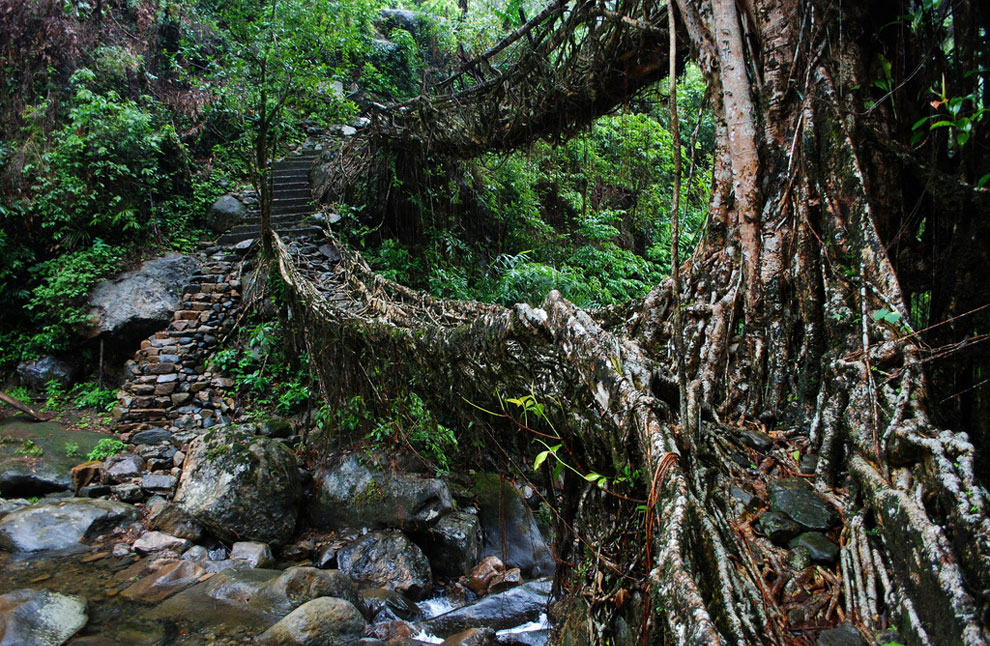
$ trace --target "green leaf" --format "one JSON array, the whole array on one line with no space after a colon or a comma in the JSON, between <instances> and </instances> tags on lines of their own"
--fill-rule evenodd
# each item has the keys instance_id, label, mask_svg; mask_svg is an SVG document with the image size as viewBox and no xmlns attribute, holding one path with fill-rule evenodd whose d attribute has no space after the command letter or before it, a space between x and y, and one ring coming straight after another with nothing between
<instances>
[{"instance_id":1,"label":"green leaf","mask_svg":"<svg viewBox=\"0 0 990 646\"><path fill-rule=\"evenodd\" d=\"M917 130L929 120L931 119L931 116L926 116L913 124L912 131Z\"/></svg>"},{"instance_id":2,"label":"green leaf","mask_svg":"<svg viewBox=\"0 0 990 646\"><path fill-rule=\"evenodd\" d=\"M595 472L590 472L582 477L586 480L590 482L594 482L603 478L602 475Z\"/></svg>"},{"instance_id":3,"label":"green leaf","mask_svg":"<svg viewBox=\"0 0 990 646\"><path fill-rule=\"evenodd\" d=\"M800 450L795 450L792 454L792 456L796 462L800 462L801 456L801 454Z\"/></svg>"},{"instance_id":4,"label":"green leaf","mask_svg":"<svg viewBox=\"0 0 990 646\"><path fill-rule=\"evenodd\" d=\"M533 466L534 470L538 470L550 453L549 449L538 453L535 459Z\"/></svg>"},{"instance_id":5,"label":"green leaf","mask_svg":"<svg viewBox=\"0 0 990 646\"><path fill-rule=\"evenodd\" d=\"M883 319L890 313L887 309L883 308L874 312L872 316L874 321L879 321Z\"/></svg>"},{"instance_id":6,"label":"green leaf","mask_svg":"<svg viewBox=\"0 0 990 646\"><path fill-rule=\"evenodd\" d=\"M988 173L981 177L977 182L977 186L980 188L984 187L989 181L990 183L990 173Z\"/></svg>"},{"instance_id":7,"label":"green leaf","mask_svg":"<svg viewBox=\"0 0 990 646\"><path fill-rule=\"evenodd\" d=\"M886 313L884 317L883 317L885 321L889 323L894 324L898 323L903 316L898 312L894 311Z\"/></svg>"}]
</instances>

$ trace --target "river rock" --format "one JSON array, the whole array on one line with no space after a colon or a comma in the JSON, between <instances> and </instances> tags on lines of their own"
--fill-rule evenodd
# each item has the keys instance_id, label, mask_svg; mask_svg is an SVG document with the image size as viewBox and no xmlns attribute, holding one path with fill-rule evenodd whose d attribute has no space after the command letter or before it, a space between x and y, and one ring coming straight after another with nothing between
<instances>
[{"instance_id":1,"label":"river rock","mask_svg":"<svg viewBox=\"0 0 990 646\"><path fill-rule=\"evenodd\" d=\"M287 542L294 534L301 490L296 458L292 451L279 441L255 435L253 425L215 427L191 443L174 501L219 537L228 540L253 540L279 544Z\"/></svg>"},{"instance_id":2,"label":"river rock","mask_svg":"<svg viewBox=\"0 0 990 646\"><path fill-rule=\"evenodd\" d=\"M441 646L493 646L497 643L495 632L489 628L471 628L462 632L449 637L442 642Z\"/></svg>"},{"instance_id":3,"label":"river rock","mask_svg":"<svg viewBox=\"0 0 990 646\"><path fill-rule=\"evenodd\" d=\"M838 515L834 507L815 492L811 486L803 479L798 478L777 479L768 483L767 487L770 499L770 506L771 510L783 513L803 527L815 530L827 530L838 523Z\"/></svg>"},{"instance_id":4,"label":"river rock","mask_svg":"<svg viewBox=\"0 0 990 646\"><path fill-rule=\"evenodd\" d=\"M805 532L788 541L788 546L793 549L803 547L807 549L812 561L826 565L834 564L838 558L839 552L839 547L825 536L818 532Z\"/></svg>"},{"instance_id":5,"label":"river rock","mask_svg":"<svg viewBox=\"0 0 990 646\"><path fill-rule=\"evenodd\" d=\"M416 600L424 597L432 588L432 574L429 562L419 547L398 530L372 532L343 547L338 553L338 562L340 569L354 579L401 592Z\"/></svg>"},{"instance_id":6,"label":"river rock","mask_svg":"<svg viewBox=\"0 0 990 646\"><path fill-rule=\"evenodd\" d=\"M541 534L533 514L523 497L512 483L504 479L498 474L480 474L477 478L473 491L477 496L480 507L479 517L483 537L482 556L497 555L508 568L518 567L526 577L540 577L552 574L555 566L552 555Z\"/></svg>"},{"instance_id":7,"label":"river rock","mask_svg":"<svg viewBox=\"0 0 990 646\"><path fill-rule=\"evenodd\" d=\"M422 530L453 509L449 488L443 480L407 473L385 470L376 466L362 464L357 455L349 454L335 464L331 464L317 472L313 495L306 510L313 525L321 529L336 529L344 527L395 528L406 530Z\"/></svg>"},{"instance_id":8,"label":"river rock","mask_svg":"<svg viewBox=\"0 0 990 646\"><path fill-rule=\"evenodd\" d=\"M383 588L368 588L360 591L360 595L370 617L374 623L397 620L414 621L422 617L422 611L414 602L396 591Z\"/></svg>"},{"instance_id":9,"label":"river rock","mask_svg":"<svg viewBox=\"0 0 990 646\"><path fill-rule=\"evenodd\" d=\"M147 522L151 529L159 530L180 538L195 542L199 542L204 537L204 529L201 523L181 507L170 502L163 500L154 505L149 505L149 512Z\"/></svg>"},{"instance_id":10,"label":"river rock","mask_svg":"<svg viewBox=\"0 0 990 646\"><path fill-rule=\"evenodd\" d=\"M55 422L31 422L20 416L14 416L0 419L0 492L7 497L34 497L53 492L69 490L73 487L72 468L85 460L84 456L92 450L100 439L105 438L106 434L70 430Z\"/></svg>"},{"instance_id":11,"label":"river rock","mask_svg":"<svg viewBox=\"0 0 990 646\"><path fill-rule=\"evenodd\" d=\"M142 474L145 467L145 460L140 455L130 452L116 454L109 457L103 461L101 468L101 478L104 483L111 484L115 484L127 481Z\"/></svg>"},{"instance_id":12,"label":"river rock","mask_svg":"<svg viewBox=\"0 0 990 646\"><path fill-rule=\"evenodd\" d=\"M142 578L119 593L125 599L143 602L158 602L183 589L196 583L207 572L204 568L189 560L181 560L168 563L155 572Z\"/></svg>"},{"instance_id":13,"label":"river rock","mask_svg":"<svg viewBox=\"0 0 990 646\"><path fill-rule=\"evenodd\" d=\"M473 627L484 627L499 630L512 627L535 620L545 611L551 586L550 581L533 581L500 593L488 596L475 603L432 618L423 623L427 630L441 637L447 637Z\"/></svg>"},{"instance_id":14,"label":"river rock","mask_svg":"<svg viewBox=\"0 0 990 646\"><path fill-rule=\"evenodd\" d=\"M45 391L48 383L55 380L63 389L73 385L78 371L78 365L49 355L39 360L22 362L17 365L16 371L21 383L26 387L38 391Z\"/></svg>"},{"instance_id":15,"label":"river rock","mask_svg":"<svg viewBox=\"0 0 990 646\"><path fill-rule=\"evenodd\" d=\"M131 444L142 446L149 445L153 446L170 442L172 435L168 430L156 427L155 427L136 432L130 439Z\"/></svg>"},{"instance_id":16,"label":"river rock","mask_svg":"<svg viewBox=\"0 0 990 646\"><path fill-rule=\"evenodd\" d=\"M0 519L0 548L10 551L28 552L63 549L77 545L81 539L90 537L137 518L137 509L131 505L102 499L78 498L69 498L43 501L17 510Z\"/></svg>"},{"instance_id":17,"label":"river rock","mask_svg":"<svg viewBox=\"0 0 990 646\"><path fill-rule=\"evenodd\" d=\"M233 561L238 561L252 568L266 568L271 567L275 563L272 552L267 544L254 541L242 541L233 544L229 558Z\"/></svg>"},{"instance_id":18,"label":"river rock","mask_svg":"<svg viewBox=\"0 0 990 646\"><path fill-rule=\"evenodd\" d=\"M434 572L440 576L457 577L466 573L479 561L482 543L481 526L477 515L461 511L454 511L444 516L424 534L423 542Z\"/></svg>"},{"instance_id":19,"label":"river rock","mask_svg":"<svg viewBox=\"0 0 990 646\"><path fill-rule=\"evenodd\" d=\"M488 591L491 581L504 574L506 570L505 566L499 558L495 556L488 556L479 563L460 581L478 596L484 596Z\"/></svg>"},{"instance_id":20,"label":"river rock","mask_svg":"<svg viewBox=\"0 0 990 646\"><path fill-rule=\"evenodd\" d=\"M44 590L28 589L20 589L0 596L0 646L59 646L82 628L88 621L85 599L78 597L64 595Z\"/></svg>"},{"instance_id":21,"label":"river rock","mask_svg":"<svg viewBox=\"0 0 990 646\"><path fill-rule=\"evenodd\" d=\"M330 597L322 597L312 600L298 607L270 628L258 638L258 643L268 646L341 646L357 641L362 635L366 624L364 619L356 607L346 600Z\"/></svg>"},{"instance_id":22,"label":"river rock","mask_svg":"<svg viewBox=\"0 0 990 646\"><path fill-rule=\"evenodd\" d=\"M160 531L151 531L146 533L133 543L133 549L141 554L170 550L178 552L181 552L190 546L189 541Z\"/></svg>"},{"instance_id":23,"label":"river rock","mask_svg":"<svg viewBox=\"0 0 990 646\"><path fill-rule=\"evenodd\" d=\"M209 228L216 233L224 233L232 227L245 221L248 215L248 210L245 204L232 194L220 196L210 207L206 216L206 223Z\"/></svg>"},{"instance_id":24,"label":"river rock","mask_svg":"<svg viewBox=\"0 0 990 646\"><path fill-rule=\"evenodd\" d=\"M109 334L120 340L122 345L127 345L163 328L172 320L173 312L180 307L180 290L199 265L195 258L174 253L169 253L163 257L146 261L136 270L124 273L113 279L100 282L91 292L89 299L91 325L86 335L93 337L103 334Z\"/></svg>"}]
</instances>

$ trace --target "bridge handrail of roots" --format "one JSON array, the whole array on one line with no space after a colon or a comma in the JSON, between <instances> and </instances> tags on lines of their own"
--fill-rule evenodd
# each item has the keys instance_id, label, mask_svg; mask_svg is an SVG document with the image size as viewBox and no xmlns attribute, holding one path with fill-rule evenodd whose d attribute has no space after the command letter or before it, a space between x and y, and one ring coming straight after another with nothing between
<instances>
[{"instance_id":1,"label":"bridge handrail of roots","mask_svg":"<svg viewBox=\"0 0 990 646\"><path fill-rule=\"evenodd\" d=\"M597 117L607 113L639 91L660 79L667 70L666 4L648 0L580 0L576 2L556 0L506 38L476 58L464 63L459 71L432 89L440 93L420 96L399 104L373 107L371 135L387 147L430 152L464 158L484 152L511 150L543 136L562 136L576 131Z\"/></svg>"}]
</instances>

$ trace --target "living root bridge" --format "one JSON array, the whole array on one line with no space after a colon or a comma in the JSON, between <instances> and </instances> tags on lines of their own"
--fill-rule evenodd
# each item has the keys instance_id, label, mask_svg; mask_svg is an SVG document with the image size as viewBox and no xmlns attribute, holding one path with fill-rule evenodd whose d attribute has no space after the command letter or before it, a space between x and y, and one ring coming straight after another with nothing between
<instances>
[{"instance_id":1,"label":"living root bridge","mask_svg":"<svg viewBox=\"0 0 990 646\"><path fill-rule=\"evenodd\" d=\"M291 290L294 317L303 332L326 399L338 403L359 392L373 406L380 392L414 383L418 393L439 409L454 411L462 420L490 424L492 419L480 409L498 410L498 393L513 395L532 392L539 400L564 402L564 418L556 428L579 465L621 460L617 447L631 444L645 467L641 490L652 491L654 517L649 578L639 581L640 603L663 611L649 614L643 626L654 642L685 644L784 644L792 640L785 613L769 584L766 562L781 564L781 556L737 521L728 488L746 475L733 461L730 448L739 430L703 423L704 451L670 422L669 405L653 393L673 381L666 367L655 362L637 343L605 328L595 317L552 292L540 309L521 304L511 308L436 299L376 276L359 255L330 240L310 256L275 239L278 269ZM873 627L881 612L895 611L920 644L983 644L986 636L949 541L911 492L892 486L868 461L854 457L848 466L865 494L866 509L835 499L847 514L839 578L825 573L833 601L845 615ZM865 533L869 508L878 516L882 542ZM584 544L585 557L604 562L603 547ZM576 532L596 521L588 514L575 517ZM588 638L600 642L605 628L599 626ZM327 256L336 260L330 268L317 262ZM628 624L640 625L639 617L627 616Z\"/></svg>"}]
</instances>

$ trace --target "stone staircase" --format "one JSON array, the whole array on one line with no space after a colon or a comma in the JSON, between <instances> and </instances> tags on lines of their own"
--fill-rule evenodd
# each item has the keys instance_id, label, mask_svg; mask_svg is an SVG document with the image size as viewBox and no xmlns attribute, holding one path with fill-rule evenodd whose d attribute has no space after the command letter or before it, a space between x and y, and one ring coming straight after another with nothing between
<instances>
[{"instance_id":1,"label":"stone staircase","mask_svg":"<svg viewBox=\"0 0 990 646\"><path fill-rule=\"evenodd\" d=\"M272 228L284 238L316 234L322 231L320 227L321 220L312 202L311 190L309 180L309 170L321 152L318 148L310 147L287 157L275 163L272 170L273 184L272 217ZM260 217L252 217L251 222L235 226L216 241L219 246L230 246L259 238L261 234L260 225Z\"/></svg>"},{"instance_id":2,"label":"stone staircase","mask_svg":"<svg viewBox=\"0 0 990 646\"><path fill-rule=\"evenodd\" d=\"M241 271L244 257L260 237L260 223L256 212L250 222L236 226L218 238L216 244L200 253L201 267L183 289L182 302L167 329L156 333L143 342L132 360L127 362L129 377L120 390L113 414L118 432L133 432L151 428L160 428L175 431L205 428L231 421L235 414L233 400L223 395L223 389L232 385L232 380L207 368L207 361L222 338L231 330L241 303ZM285 239L322 233L320 218L312 202L308 172L321 151L316 147L308 147L273 164L272 227Z\"/></svg>"}]
</instances>

